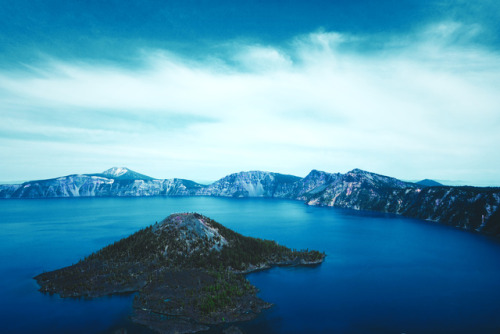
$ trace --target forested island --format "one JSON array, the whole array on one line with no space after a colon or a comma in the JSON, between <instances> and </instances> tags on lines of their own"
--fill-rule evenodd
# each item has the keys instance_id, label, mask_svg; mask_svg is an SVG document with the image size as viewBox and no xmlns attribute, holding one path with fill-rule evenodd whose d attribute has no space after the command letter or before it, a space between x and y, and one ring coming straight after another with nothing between
<instances>
[{"instance_id":1,"label":"forested island","mask_svg":"<svg viewBox=\"0 0 500 334\"><path fill-rule=\"evenodd\" d=\"M272 241L243 236L204 216L196 213L181 213L171 215L161 222L145 228L90 255L71 266L35 276L42 293L58 294L62 297L80 297L91 298L120 293L138 292L134 298L132 320L161 333L187 333L208 329L210 325L249 320L271 305L256 296L257 288L250 284L243 274L273 266L306 265L318 265L324 260L325 254L314 250L293 250Z\"/></svg>"}]
</instances>

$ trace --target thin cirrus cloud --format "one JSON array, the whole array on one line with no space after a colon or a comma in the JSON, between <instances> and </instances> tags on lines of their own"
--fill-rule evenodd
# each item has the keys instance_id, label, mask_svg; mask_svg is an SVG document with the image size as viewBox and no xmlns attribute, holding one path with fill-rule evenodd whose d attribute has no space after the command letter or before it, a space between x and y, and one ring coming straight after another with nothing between
<instances>
[{"instance_id":1,"label":"thin cirrus cloud","mask_svg":"<svg viewBox=\"0 0 500 334\"><path fill-rule=\"evenodd\" d=\"M415 179L427 177L466 180L474 184L500 184L495 168L500 161L494 144L500 141L498 130L500 121L498 93L500 86L499 54L471 43L480 30L480 26L464 26L451 21L428 27L413 36L383 39L383 44L373 48L377 36L360 36L321 31L297 37L286 45L260 45L238 42L221 46L223 56L195 60L162 50L141 50L143 65L132 69L117 65L79 62L73 63L58 59L49 60L22 73L0 73L1 100L4 106L0 131L3 155L11 157L12 165L2 167L4 175L12 174L12 179L24 178L15 170L28 174L26 168L20 166L28 155L43 169L54 163L45 161L48 155L61 160L61 173L67 168L76 168L75 172L92 172L95 167L121 164L158 177L182 177L194 179L215 179L227 173L242 170L259 169L303 175L313 168L336 172L358 167L402 178Z\"/></svg>"}]
</instances>

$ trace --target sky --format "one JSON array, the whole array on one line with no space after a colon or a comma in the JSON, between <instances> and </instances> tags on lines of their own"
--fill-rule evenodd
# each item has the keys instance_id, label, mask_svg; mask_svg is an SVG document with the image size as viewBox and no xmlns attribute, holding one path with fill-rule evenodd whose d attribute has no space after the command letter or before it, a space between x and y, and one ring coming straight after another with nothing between
<instances>
[{"instance_id":1,"label":"sky","mask_svg":"<svg viewBox=\"0 0 500 334\"><path fill-rule=\"evenodd\" d=\"M463 1L380 0L310 1L102 1L0 0L0 181L9 182L50 178L77 173L97 173L114 166L125 166L140 173L159 178L182 178L200 181L213 181L233 172L259 170L304 176L312 169L343 173L358 168L406 180L435 179L457 184L500 186L500 2L493 0Z\"/></svg>"}]
</instances>

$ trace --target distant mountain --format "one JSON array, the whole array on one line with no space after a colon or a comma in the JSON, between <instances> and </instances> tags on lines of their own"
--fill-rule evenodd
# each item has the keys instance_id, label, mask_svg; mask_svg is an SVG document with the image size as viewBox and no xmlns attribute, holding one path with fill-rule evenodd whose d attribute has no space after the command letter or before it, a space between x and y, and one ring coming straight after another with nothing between
<instances>
[{"instance_id":1,"label":"distant mountain","mask_svg":"<svg viewBox=\"0 0 500 334\"><path fill-rule=\"evenodd\" d=\"M0 198L35 198L88 196L103 197L126 196L203 196L284 198L304 201L309 205L327 206L392 213L446 224L500 236L500 188L489 188L444 186L428 179L417 183L406 182L390 177L356 169L344 174L313 170L304 178L276 173L260 171L242 172L231 174L209 185L202 185L192 181L180 179L156 179L135 172L123 167L115 167L98 174L86 174L70 175L54 179L26 182L19 185L0 185Z\"/></svg>"},{"instance_id":2,"label":"distant mountain","mask_svg":"<svg viewBox=\"0 0 500 334\"><path fill-rule=\"evenodd\" d=\"M113 167L99 174L89 174L90 176L94 175L117 180L143 180L147 181L155 179L154 178L138 173L129 169L125 167Z\"/></svg>"},{"instance_id":3,"label":"distant mountain","mask_svg":"<svg viewBox=\"0 0 500 334\"><path fill-rule=\"evenodd\" d=\"M436 181L429 179L425 179L417 182L415 183L417 184L426 187L438 186L442 186L444 185Z\"/></svg>"},{"instance_id":4,"label":"distant mountain","mask_svg":"<svg viewBox=\"0 0 500 334\"><path fill-rule=\"evenodd\" d=\"M312 170L307 176L300 180L296 182L294 192L288 197L302 200L306 200L307 198L325 190L327 186L331 184L343 175L339 173L334 174L316 170Z\"/></svg>"},{"instance_id":5,"label":"distant mountain","mask_svg":"<svg viewBox=\"0 0 500 334\"><path fill-rule=\"evenodd\" d=\"M154 179L148 176L138 173L126 168L122 168L114 167L101 173L93 174L75 174L47 180L30 181L19 185L0 185L0 198L37 198L70 197L100 197L133 196L157 196L164 195L175 196L196 195L196 191L205 187L192 181L180 179Z\"/></svg>"},{"instance_id":6,"label":"distant mountain","mask_svg":"<svg viewBox=\"0 0 500 334\"><path fill-rule=\"evenodd\" d=\"M405 182L392 178L356 169L343 175L325 188L325 190L308 198L307 204L312 205L330 206L360 210L367 210L397 214L420 219L439 222L469 230L484 232L500 236L500 188L456 187L449 186L431 187L423 187L413 183Z\"/></svg>"},{"instance_id":7,"label":"distant mountain","mask_svg":"<svg viewBox=\"0 0 500 334\"><path fill-rule=\"evenodd\" d=\"M390 204L386 201L387 194L397 190L417 188L417 185L401 181L397 179L368 172L359 169L355 169L345 174L340 175L332 182L327 185L324 190L314 193L309 193L307 200L308 204L313 205L323 205L350 208L362 210L386 211L385 207Z\"/></svg>"},{"instance_id":8,"label":"distant mountain","mask_svg":"<svg viewBox=\"0 0 500 334\"><path fill-rule=\"evenodd\" d=\"M275 173L258 171L250 171L231 174L209 185L198 193L202 195L232 197L288 197L295 183L301 179L300 177Z\"/></svg>"}]
</instances>

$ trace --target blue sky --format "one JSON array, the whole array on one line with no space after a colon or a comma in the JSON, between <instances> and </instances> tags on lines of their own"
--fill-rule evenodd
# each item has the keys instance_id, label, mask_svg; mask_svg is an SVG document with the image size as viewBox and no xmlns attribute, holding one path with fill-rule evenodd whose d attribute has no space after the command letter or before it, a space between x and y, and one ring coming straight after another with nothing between
<instances>
[{"instance_id":1,"label":"blue sky","mask_svg":"<svg viewBox=\"0 0 500 334\"><path fill-rule=\"evenodd\" d=\"M113 166L125 166L145 174L161 178L179 177L197 180L215 180L229 173L245 170L265 170L304 176L313 168L337 173L359 168L404 179L434 178L476 185L500 185L498 144L500 140L500 7L497 1L106 1L16 1L0 1L0 114L0 180L7 181L49 178L72 173L98 172Z\"/></svg>"}]
</instances>

